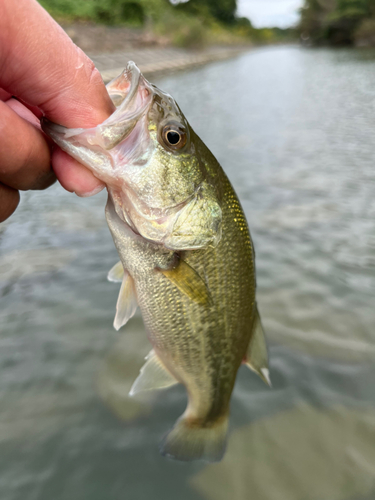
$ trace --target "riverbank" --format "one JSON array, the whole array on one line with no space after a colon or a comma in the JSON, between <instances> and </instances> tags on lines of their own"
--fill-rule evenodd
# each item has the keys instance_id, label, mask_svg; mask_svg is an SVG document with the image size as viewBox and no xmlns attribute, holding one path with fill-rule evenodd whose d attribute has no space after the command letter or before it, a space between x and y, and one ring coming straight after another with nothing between
<instances>
[{"instance_id":1,"label":"riverbank","mask_svg":"<svg viewBox=\"0 0 375 500\"><path fill-rule=\"evenodd\" d=\"M167 47L170 43L168 38L157 35L149 29L141 28L133 28L121 26L109 26L101 24L87 23L82 22L68 23L61 22L60 24L65 31L77 46L79 46L84 52L97 54L115 52L136 48L155 47Z\"/></svg>"},{"instance_id":2,"label":"riverbank","mask_svg":"<svg viewBox=\"0 0 375 500\"><path fill-rule=\"evenodd\" d=\"M119 75L123 70L126 64L129 60L133 60L139 67L143 74L147 77L164 74L187 69L216 61L232 58L249 49L249 47L210 47L200 51L196 51L167 47L163 48L159 47L151 47L147 48L129 49L113 53L93 55L95 54L89 54L95 65L100 71L104 81L107 82Z\"/></svg>"},{"instance_id":3,"label":"riverbank","mask_svg":"<svg viewBox=\"0 0 375 500\"><path fill-rule=\"evenodd\" d=\"M129 60L133 60L147 77L178 71L220 60L228 59L236 56L252 47L250 43L236 44L232 43L216 45L205 45L198 49L174 47L167 38L155 35L152 31L145 29L106 26L100 25L76 23L76 24L61 25L77 46L87 53L101 73L104 81L107 82L120 74Z\"/></svg>"}]
</instances>

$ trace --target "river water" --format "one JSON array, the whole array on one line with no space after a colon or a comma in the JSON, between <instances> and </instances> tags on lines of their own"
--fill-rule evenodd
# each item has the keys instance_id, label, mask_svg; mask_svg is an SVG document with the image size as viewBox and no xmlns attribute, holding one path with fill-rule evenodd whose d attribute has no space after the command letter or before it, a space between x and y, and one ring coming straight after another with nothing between
<instances>
[{"instance_id":1,"label":"river water","mask_svg":"<svg viewBox=\"0 0 375 500\"><path fill-rule=\"evenodd\" d=\"M243 204L253 236L257 258L258 303L270 345L271 390L246 368L240 369L232 401L230 435L227 454L221 464L180 464L159 456L157 443L184 410L187 396L181 386L139 399L131 399L126 395L150 348L139 315L117 334L112 325L119 286L106 282L106 273L118 259L104 219L105 194L82 200L56 186L43 193L25 193L18 211L0 230L0 496L2 500L229 500L369 500L375 497L375 112L375 55L372 51L303 49L291 46L256 49L237 58L157 80L158 86L174 95L192 125L222 163Z\"/></svg>"}]
</instances>

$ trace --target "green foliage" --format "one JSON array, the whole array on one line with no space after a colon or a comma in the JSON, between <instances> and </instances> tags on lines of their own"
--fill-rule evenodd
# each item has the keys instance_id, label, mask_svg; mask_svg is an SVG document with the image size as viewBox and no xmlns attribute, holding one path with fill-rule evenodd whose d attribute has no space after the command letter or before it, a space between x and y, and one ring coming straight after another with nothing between
<instances>
[{"instance_id":1,"label":"green foliage","mask_svg":"<svg viewBox=\"0 0 375 500\"><path fill-rule=\"evenodd\" d=\"M355 16L366 16L367 12L367 4L368 4L367 0L337 0L337 4L336 9L337 14L348 17Z\"/></svg>"},{"instance_id":2,"label":"green foliage","mask_svg":"<svg viewBox=\"0 0 375 500\"><path fill-rule=\"evenodd\" d=\"M235 15L237 8L237 4L236 0L206 0L208 5L210 9L211 14L220 21L227 23L231 23L235 21ZM191 0L189 1L195 1Z\"/></svg>"},{"instance_id":3,"label":"green foliage","mask_svg":"<svg viewBox=\"0 0 375 500\"><path fill-rule=\"evenodd\" d=\"M207 41L206 31L199 20L194 21L184 25L182 29L176 32L173 38L174 45L194 49L200 49L206 45Z\"/></svg>"},{"instance_id":4,"label":"green foliage","mask_svg":"<svg viewBox=\"0 0 375 500\"><path fill-rule=\"evenodd\" d=\"M171 8L168 0L39 0L45 9L50 12L52 16L58 19L73 20L87 20L105 24L119 24L142 25L147 18L154 19L158 19L163 12Z\"/></svg>"},{"instance_id":5,"label":"green foliage","mask_svg":"<svg viewBox=\"0 0 375 500\"><path fill-rule=\"evenodd\" d=\"M375 46L375 18L370 18L362 20L358 27L354 33L354 37L355 43L359 46Z\"/></svg>"},{"instance_id":6,"label":"green foliage","mask_svg":"<svg viewBox=\"0 0 375 500\"><path fill-rule=\"evenodd\" d=\"M146 17L156 21L163 15L173 10L198 15L198 17L206 19L211 17L225 23L231 23L235 22L235 16L237 5L236 0L190 0L190 2L181 4L175 7L171 6L168 0L40 0L40 2L54 17L61 18L91 20L108 24L122 23L127 22L139 24L143 23Z\"/></svg>"},{"instance_id":7,"label":"green foliage","mask_svg":"<svg viewBox=\"0 0 375 500\"><path fill-rule=\"evenodd\" d=\"M107 24L115 24L121 22L125 22L129 24L142 25L145 18L145 13L142 4L136 1L113 1L107 0L107 3L98 2L94 10L95 18L100 22Z\"/></svg>"},{"instance_id":8,"label":"green foliage","mask_svg":"<svg viewBox=\"0 0 375 500\"><path fill-rule=\"evenodd\" d=\"M236 19L237 0L190 0L189 2L180 4L177 8L182 11L189 12L194 15L203 16L206 18L210 16L224 23L229 24L234 23Z\"/></svg>"},{"instance_id":9,"label":"green foliage","mask_svg":"<svg viewBox=\"0 0 375 500\"><path fill-rule=\"evenodd\" d=\"M87 0L39 0L39 2L52 16L57 17L63 16L69 18L92 18L95 14L94 6L98 3Z\"/></svg>"},{"instance_id":10,"label":"green foliage","mask_svg":"<svg viewBox=\"0 0 375 500\"><path fill-rule=\"evenodd\" d=\"M375 18L375 0L305 0L305 4L301 10L301 17L299 29L304 39L316 44L326 43L335 44L350 44L355 43L359 33L370 35L373 24L372 22L367 22ZM362 25L362 31L359 30Z\"/></svg>"},{"instance_id":11,"label":"green foliage","mask_svg":"<svg viewBox=\"0 0 375 500\"><path fill-rule=\"evenodd\" d=\"M258 29L254 30L252 34L252 38L255 43L263 45L268 44L295 43L298 38L298 33L294 28L283 29L276 27L272 28L266 28Z\"/></svg>"},{"instance_id":12,"label":"green foliage","mask_svg":"<svg viewBox=\"0 0 375 500\"><path fill-rule=\"evenodd\" d=\"M290 30L268 29L255 29L248 18L236 18L237 0L193 0L173 6L169 0L38 0L58 21L87 21L112 25L121 25L142 26L147 21L155 33L160 35L177 46L192 48L201 48L207 44L240 44L253 42L260 44L291 40L291 34Z\"/></svg>"},{"instance_id":13,"label":"green foliage","mask_svg":"<svg viewBox=\"0 0 375 500\"><path fill-rule=\"evenodd\" d=\"M196 48L202 48L208 42L209 28L201 18L192 16L180 11L176 12L170 11L166 11L164 16L160 17L154 26L155 32L160 35L171 38L174 45L195 49Z\"/></svg>"}]
</instances>

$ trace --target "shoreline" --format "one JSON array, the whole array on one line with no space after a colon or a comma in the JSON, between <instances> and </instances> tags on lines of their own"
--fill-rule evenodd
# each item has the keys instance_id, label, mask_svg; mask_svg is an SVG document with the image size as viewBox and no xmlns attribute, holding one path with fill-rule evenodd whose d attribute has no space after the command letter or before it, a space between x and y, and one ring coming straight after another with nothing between
<instances>
[{"instance_id":1,"label":"shoreline","mask_svg":"<svg viewBox=\"0 0 375 500\"><path fill-rule=\"evenodd\" d=\"M133 28L117 26L108 26L89 23L67 23L62 22L61 26L75 44L79 47L90 57L101 74L105 83L118 76L123 70L129 60L133 60L139 67L143 74L147 77L166 74L199 66L212 62L229 59L253 48L253 43L242 42L211 45L206 45L199 49L186 47L177 47L171 44L167 38L156 34L146 28Z\"/></svg>"},{"instance_id":2,"label":"shoreline","mask_svg":"<svg viewBox=\"0 0 375 500\"><path fill-rule=\"evenodd\" d=\"M101 74L105 83L107 83L121 73L129 60L133 60L139 67L143 74L147 77L166 74L196 67L217 61L229 59L237 56L253 48L249 46L235 47L217 47L209 47L200 51L167 47L169 48L142 48L130 49L113 53L101 54L96 55L92 54L88 54Z\"/></svg>"}]
</instances>

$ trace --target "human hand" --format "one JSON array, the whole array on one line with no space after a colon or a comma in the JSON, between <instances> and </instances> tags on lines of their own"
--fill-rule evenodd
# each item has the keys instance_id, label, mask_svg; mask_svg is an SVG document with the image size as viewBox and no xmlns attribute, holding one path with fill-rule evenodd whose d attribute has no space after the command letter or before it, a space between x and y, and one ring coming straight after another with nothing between
<instances>
[{"instance_id":1,"label":"human hand","mask_svg":"<svg viewBox=\"0 0 375 500\"><path fill-rule=\"evenodd\" d=\"M9 217L19 204L19 190L43 189L51 185L56 177L64 188L81 196L89 196L100 191L105 186L84 167L61 150L52 145L41 130L39 119L44 115L50 120L70 128L95 126L105 120L114 110L101 77L93 63L70 39L62 29L35 0L0 0L0 209L0 223Z\"/></svg>"}]
</instances>

